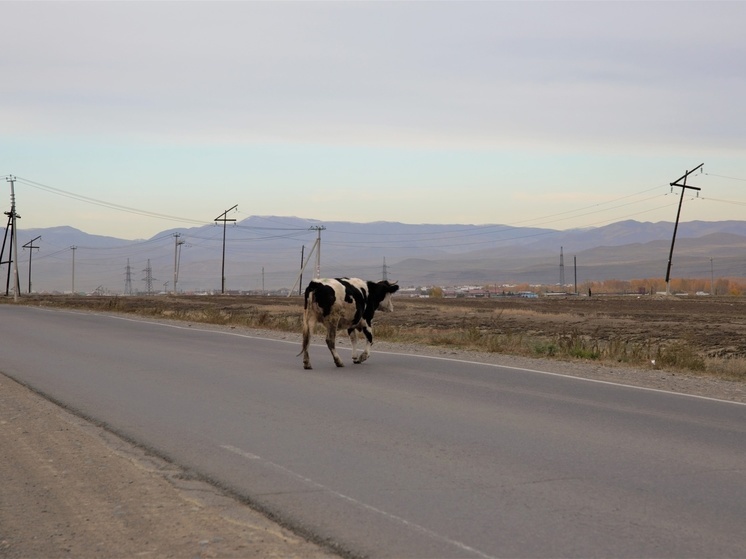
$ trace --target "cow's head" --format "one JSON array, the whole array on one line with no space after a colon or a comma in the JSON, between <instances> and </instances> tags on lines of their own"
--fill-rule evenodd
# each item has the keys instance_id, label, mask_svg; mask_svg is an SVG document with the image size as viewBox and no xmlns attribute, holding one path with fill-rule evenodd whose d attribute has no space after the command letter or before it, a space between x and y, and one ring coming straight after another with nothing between
<instances>
[{"instance_id":1,"label":"cow's head","mask_svg":"<svg viewBox=\"0 0 746 559\"><path fill-rule=\"evenodd\" d=\"M395 282L391 283L386 280L383 280L375 283L377 293L379 294L380 302L378 305L378 310L385 312L389 312L393 311L393 307L392 294L396 292L399 288L399 285Z\"/></svg>"}]
</instances>

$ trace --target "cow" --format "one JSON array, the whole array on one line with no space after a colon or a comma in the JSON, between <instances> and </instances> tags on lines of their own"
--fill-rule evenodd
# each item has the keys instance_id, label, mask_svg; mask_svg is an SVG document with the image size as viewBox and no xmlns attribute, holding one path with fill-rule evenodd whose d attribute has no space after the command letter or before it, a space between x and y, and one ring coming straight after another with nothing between
<instances>
[{"instance_id":1,"label":"cow","mask_svg":"<svg viewBox=\"0 0 746 559\"><path fill-rule=\"evenodd\" d=\"M308 352L312 333L317 322L326 326L326 342L337 367L345 366L335 348L337 330L346 329L352 343L353 363L360 364L367 360L370 355L370 348L373 342L372 321L376 310L389 312L393 310L391 296L400 288L395 282L391 283L385 280L377 282L345 277L333 279L320 279L311 281L305 291L303 323L303 339L302 352L304 369L312 369ZM356 345L358 331L363 333L366 339L366 345L364 350L358 357Z\"/></svg>"}]
</instances>

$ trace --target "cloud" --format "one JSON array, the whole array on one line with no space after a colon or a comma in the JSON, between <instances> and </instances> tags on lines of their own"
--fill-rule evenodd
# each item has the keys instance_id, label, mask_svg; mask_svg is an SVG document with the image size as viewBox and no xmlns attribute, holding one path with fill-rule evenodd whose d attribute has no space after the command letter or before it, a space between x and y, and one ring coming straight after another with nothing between
<instances>
[{"instance_id":1,"label":"cloud","mask_svg":"<svg viewBox=\"0 0 746 559\"><path fill-rule=\"evenodd\" d=\"M745 2L0 2L0 146L9 172L80 193L142 207L177 199L185 216L203 215L205 184L231 204L248 200L264 213L347 219L351 211L346 192L380 191L383 202L356 209L360 220L506 222L568 210L605 192L640 190L674 179L688 166L704 162L730 176L744 177L742 152L746 146L746 77L738 65L746 56L742 23L746 18Z\"/></svg>"},{"instance_id":2,"label":"cloud","mask_svg":"<svg viewBox=\"0 0 746 559\"><path fill-rule=\"evenodd\" d=\"M641 150L660 142L702 143L735 149L745 148L740 102L746 90L743 74L733 68L733 60L744 60L744 43L738 23L746 13L746 5L738 3L556 3L352 3L348 4L286 3L3 3L6 25L2 43L4 76L1 117L12 132L123 136L165 142L188 137L194 142L260 143L269 142L457 147L491 149L514 145L576 144L585 148L619 149L624 143Z\"/></svg>"}]
</instances>

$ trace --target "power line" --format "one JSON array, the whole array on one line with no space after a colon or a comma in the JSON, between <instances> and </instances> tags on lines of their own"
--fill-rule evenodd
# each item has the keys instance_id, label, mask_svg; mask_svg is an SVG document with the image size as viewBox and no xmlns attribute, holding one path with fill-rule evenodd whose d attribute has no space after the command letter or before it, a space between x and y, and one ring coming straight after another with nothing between
<instances>
[{"instance_id":1,"label":"power line","mask_svg":"<svg viewBox=\"0 0 746 559\"><path fill-rule=\"evenodd\" d=\"M742 206L746 206L746 202L727 200L709 197L703 197L705 196L701 197L700 198L700 199L708 201L712 201Z\"/></svg>"},{"instance_id":2,"label":"power line","mask_svg":"<svg viewBox=\"0 0 746 559\"><path fill-rule=\"evenodd\" d=\"M707 176L711 176L733 180L739 181L746 182L746 179L742 178L733 177L722 175L711 173L702 173Z\"/></svg>"},{"instance_id":3,"label":"power line","mask_svg":"<svg viewBox=\"0 0 746 559\"><path fill-rule=\"evenodd\" d=\"M670 186L666 184L649 188L604 202L600 202L574 209L529 219L501 224L477 225L461 229L452 229L448 231L435 233L444 236L451 236L455 233L465 232L468 236L493 233L492 229L508 229L520 227L526 227L525 223L536 222L532 227L538 227L544 225L597 213L595 211L553 220L551 218L582 212L631 198ZM415 233L398 232L376 234L382 236L432 236L433 233L425 233L419 232ZM651 200L662 196L656 195L633 202L617 205L602 211L608 211ZM330 231L352 235L371 235L365 232L355 232L336 229L330 229ZM474 233L474 228L478 228L480 230Z\"/></svg>"},{"instance_id":4,"label":"power line","mask_svg":"<svg viewBox=\"0 0 746 559\"><path fill-rule=\"evenodd\" d=\"M401 249L430 248L450 248L488 244L494 244L495 239L487 239L485 240L444 244L435 242L431 244L411 245L400 245L396 247ZM332 246L364 246L367 248L390 248L395 241L385 244L372 244L380 241L374 241L368 242L364 241L356 242L351 241L341 242L327 241L326 244ZM560 231L554 230L543 230L538 232L503 237L500 241L512 241L561 233ZM671 204L665 204L619 218L620 219L625 219L656 211L671 206ZM584 225L586 227L592 227L607 224L609 220L605 219L600 221ZM512 229L519 231L521 228L516 227ZM334 231L336 234L340 231Z\"/></svg>"},{"instance_id":5,"label":"power line","mask_svg":"<svg viewBox=\"0 0 746 559\"><path fill-rule=\"evenodd\" d=\"M143 241L139 241L128 244L111 246L101 246L97 247L87 246L80 246L80 248L84 248L87 250L95 251L100 250L107 250L105 251L114 250L129 249L129 248L141 246L158 242L163 240L168 239L173 235L170 234L166 234L147 240Z\"/></svg>"},{"instance_id":6,"label":"power line","mask_svg":"<svg viewBox=\"0 0 746 559\"><path fill-rule=\"evenodd\" d=\"M17 182L33 188L98 206L104 207L115 210L159 219L203 225L208 224L208 222L187 218L158 213L113 203L87 196L77 194L61 189L19 177Z\"/></svg>"},{"instance_id":7,"label":"power line","mask_svg":"<svg viewBox=\"0 0 746 559\"><path fill-rule=\"evenodd\" d=\"M451 230L447 232L436 233L435 235L452 237L456 233L465 233L469 236L491 233L495 229L523 226L527 223L533 222L535 227L577 218L587 214L577 214L586 210L595 209L594 214L598 208L653 191L661 186L656 186L607 201L548 215L515 222L508 224L477 226L480 230L475 232L473 228ZM34 188L77 200L119 211L161 219L205 225L209 222L164 214L122 205L91 197L78 194L24 178L18 178L18 181ZM265 230L304 232L308 229L283 227L277 228L242 225L237 225L237 228L261 231ZM608 211L636 203L643 203L651 198L641 200L611 207L599 211ZM414 233L398 232L397 237L411 235L420 236L424 233ZM254 216L260 219L270 222L277 221L266 217ZM362 234L364 233L349 232L334 230L347 234ZM385 236L389 234L375 234L379 236ZM258 239L273 238L271 237L261 237Z\"/></svg>"},{"instance_id":8,"label":"power line","mask_svg":"<svg viewBox=\"0 0 746 559\"><path fill-rule=\"evenodd\" d=\"M657 197L655 196L606 207L617 202L633 198L660 188L656 186L610 200L544 216L516 222L506 225L493 225L477 226L434 233L416 233L398 232L394 235L399 239L393 239L389 243L407 243L401 237L426 235L431 242L418 248L439 247L453 247L493 243L493 240L471 243L450 243L446 245L435 242L440 238L447 237L451 240L459 238L493 234L502 230L523 226L531 221L536 226L546 225L608 211L635 204L643 203ZM206 222L137 209L74 193L27 179L17 179L21 182L35 188L89 203L121 211L158 218L206 225ZM251 231L279 231L288 232L288 235L265 235L249 238L235 238L234 241L262 241L280 238L299 239L307 235L308 230L288 227L263 227L235 224L236 228ZM331 229L335 233L343 233L347 235L366 235L381 238L390 237L395 234L381 233L361 233ZM283 222L265 217L255 216L265 221L281 223ZM623 217L631 217L657 209L653 208ZM354 242L348 241L344 244L331 242L335 246L354 245ZM112 250L104 247L85 247L94 250ZM377 241L365 241L361 243L369 246ZM609 220L582 225L593 226ZM711 200L737 204L739 203L713 199ZM511 236L504 240L520 238ZM195 235L194 238L206 239ZM555 231L549 231L545 234L551 234ZM407 248L406 244L400 247Z\"/></svg>"}]
</instances>

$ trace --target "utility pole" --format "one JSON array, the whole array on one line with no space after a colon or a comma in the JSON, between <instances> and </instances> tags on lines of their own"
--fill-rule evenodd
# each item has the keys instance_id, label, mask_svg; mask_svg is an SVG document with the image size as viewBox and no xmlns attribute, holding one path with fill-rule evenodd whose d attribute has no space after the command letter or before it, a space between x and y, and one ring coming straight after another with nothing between
<instances>
[{"instance_id":1,"label":"utility pole","mask_svg":"<svg viewBox=\"0 0 746 559\"><path fill-rule=\"evenodd\" d=\"M302 295L302 277L304 265L304 255L305 245L302 245L301 256L301 269L299 278L299 282L298 286L299 290L299 296Z\"/></svg>"},{"instance_id":2,"label":"utility pole","mask_svg":"<svg viewBox=\"0 0 746 559\"><path fill-rule=\"evenodd\" d=\"M565 291L565 274L564 263L563 248L561 245L560 256L560 289L561 291Z\"/></svg>"},{"instance_id":3,"label":"utility pole","mask_svg":"<svg viewBox=\"0 0 746 559\"><path fill-rule=\"evenodd\" d=\"M262 269L262 295L265 295L265 270L263 266Z\"/></svg>"},{"instance_id":4,"label":"utility pole","mask_svg":"<svg viewBox=\"0 0 746 559\"><path fill-rule=\"evenodd\" d=\"M324 226L314 226L309 228L309 230L317 230L317 239L314 244L305 263L302 260L302 264L299 276L296 282L300 282L302 279L302 275L305 268L310 260L311 255L316 251L316 268L315 279L320 278L320 257L321 235L321 231L326 229ZM288 298L291 295L295 288L295 283L288 294Z\"/></svg>"},{"instance_id":5,"label":"utility pole","mask_svg":"<svg viewBox=\"0 0 746 559\"><path fill-rule=\"evenodd\" d=\"M682 188L678 208L673 235L668 261L665 282L666 280L666 294L670 296L670 274L675 241L679 222L684 195L686 190L689 189L699 192L702 188L687 185L686 182L688 176L704 166L704 162L691 171L686 171L684 175L669 185L672 187L678 187ZM679 182L683 180L683 183Z\"/></svg>"},{"instance_id":6,"label":"utility pole","mask_svg":"<svg viewBox=\"0 0 746 559\"><path fill-rule=\"evenodd\" d=\"M223 223L223 234L222 257L221 282L221 293L225 294L225 255L226 233L226 224L228 221L235 222L237 219L227 219L227 213L237 208L237 204L232 207L221 214L214 220L215 222L222 221Z\"/></svg>"},{"instance_id":7,"label":"utility pole","mask_svg":"<svg viewBox=\"0 0 746 559\"><path fill-rule=\"evenodd\" d=\"M8 273L6 283L6 296L9 294L11 269L10 263L14 264L12 268L14 277L14 301L18 302L20 286L17 260L18 258L17 233L17 219L21 218L16 212L14 185L16 178L11 175L5 179L11 184L11 207L10 211L5 213L8 217L8 222L2 247L0 251L0 264L9 263ZM11 243L9 249L9 256L7 262L2 262L2 255L4 251L9 229L11 234Z\"/></svg>"},{"instance_id":8,"label":"utility pole","mask_svg":"<svg viewBox=\"0 0 746 559\"><path fill-rule=\"evenodd\" d=\"M383 282L388 280L388 268L386 263L386 259L384 256L383 261L382 278Z\"/></svg>"},{"instance_id":9,"label":"utility pole","mask_svg":"<svg viewBox=\"0 0 746 559\"><path fill-rule=\"evenodd\" d=\"M185 241L179 240L182 235L178 232L174 234L175 241L174 262L173 291L173 295L177 295L177 288L178 276L180 260L180 249L181 245L183 245Z\"/></svg>"},{"instance_id":10,"label":"utility pole","mask_svg":"<svg viewBox=\"0 0 746 559\"><path fill-rule=\"evenodd\" d=\"M75 251L76 251L78 247L73 245L72 247L71 245L72 257L72 294L75 295Z\"/></svg>"},{"instance_id":11,"label":"utility pole","mask_svg":"<svg viewBox=\"0 0 746 559\"><path fill-rule=\"evenodd\" d=\"M33 245L34 241L41 239L41 235L36 237L27 243L23 245L23 248L29 248L29 268L28 291L30 295L32 291L31 272L31 263L32 259L33 249L38 249L41 248Z\"/></svg>"},{"instance_id":12,"label":"utility pole","mask_svg":"<svg viewBox=\"0 0 746 559\"><path fill-rule=\"evenodd\" d=\"M315 279L319 279L320 277L321 241L321 231L325 230L325 226L315 226L310 228L317 231L316 252L316 258Z\"/></svg>"},{"instance_id":13,"label":"utility pole","mask_svg":"<svg viewBox=\"0 0 746 559\"><path fill-rule=\"evenodd\" d=\"M575 295L578 295L577 282L577 257L575 256L573 257L574 277L574 291Z\"/></svg>"}]
</instances>

